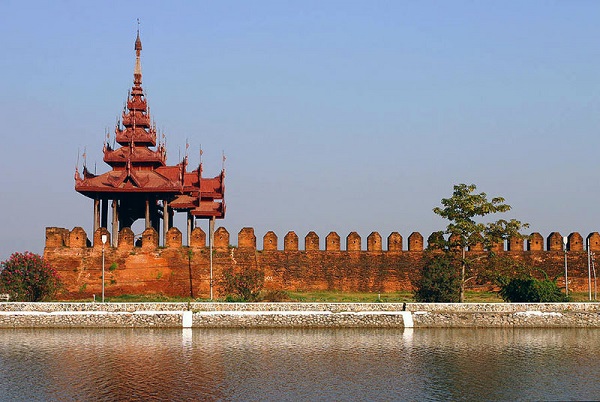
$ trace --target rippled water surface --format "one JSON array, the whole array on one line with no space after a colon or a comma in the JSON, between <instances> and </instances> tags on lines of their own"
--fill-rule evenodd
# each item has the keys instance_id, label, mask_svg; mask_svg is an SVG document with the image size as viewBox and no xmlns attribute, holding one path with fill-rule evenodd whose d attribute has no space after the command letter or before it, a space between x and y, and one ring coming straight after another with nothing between
<instances>
[{"instance_id":1,"label":"rippled water surface","mask_svg":"<svg viewBox=\"0 0 600 402\"><path fill-rule=\"evenodd\" d=\"M380 400L600 400L600 331L593 329L443 329L388 330L366 329L319 330L264 330L68 329L62 330L0 330L0 400L70 400Z\"/></svg>"}]
</instances>

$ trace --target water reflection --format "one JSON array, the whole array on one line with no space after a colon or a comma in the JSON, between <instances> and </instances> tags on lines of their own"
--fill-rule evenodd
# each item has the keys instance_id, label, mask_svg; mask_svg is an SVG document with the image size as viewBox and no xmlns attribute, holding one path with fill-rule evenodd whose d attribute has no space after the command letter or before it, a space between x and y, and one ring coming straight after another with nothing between
<instances>
[{"instance_id":1,"label":"water reflection","mask_svg":"<svg viewBox=\"0 0 600 402\"><path fill-rule=\"evenodd\" d=\"M399 400L474 400L599 399L600 391L596 373L600 367L600 331L595 329L397 329L291 330L108 329L68 330L47 329L43 330L0 330L0 399L15 400Z\"/></svg>"}]
</instances>

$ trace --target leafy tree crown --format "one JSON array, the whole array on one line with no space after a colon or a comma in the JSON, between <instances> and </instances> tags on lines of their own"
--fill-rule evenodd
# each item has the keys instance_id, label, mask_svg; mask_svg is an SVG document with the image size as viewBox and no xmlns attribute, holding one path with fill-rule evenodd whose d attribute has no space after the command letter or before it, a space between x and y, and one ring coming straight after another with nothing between
<instances>
[{"instance_id":1,"label":"leafy tree crown","mask_svg":"<svg viewBox=\"0 0 600 402\"><path fill-rule=\"evenodd\" d=\"M441 199L442 207L434 207L433 212L449 221L445 233L450 234L453 240L457 242L462 248L482 241L487 248L494 243L513 236L523 236L518 232L529 225L514 219L509 220L501 219L494 222L486 223L477 222L475 218L497 213L508 212L512 207L505 203L504 197L494 197L489 201L485 192L476 193L476 185L459 184L454 186L453 197Z\"/></svg>"}]
</instances>

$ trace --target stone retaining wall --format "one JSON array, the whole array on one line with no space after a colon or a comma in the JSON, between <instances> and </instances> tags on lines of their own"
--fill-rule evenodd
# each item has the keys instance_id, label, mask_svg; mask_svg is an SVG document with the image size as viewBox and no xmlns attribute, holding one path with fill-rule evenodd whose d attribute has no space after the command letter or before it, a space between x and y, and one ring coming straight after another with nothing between
<instances>
[{"instance_id":1,"label":"stone retaining wall","mask_svg":"<svg viewBox=\"0 0 600 402\"><path fill-rule=\"evenodd\" d=\"M379 311L403 311L406 304L402 303L220 303L200 302L184 303L186 302L172 303L81 303L70 302L32 303L18 302L8 303L0 303L0 311L29 311L46 312L69 311L95 311L118 312L153 311L179 311L190 310L195 312L228 311L300 311L304 312L309 311L352 312Z\"/></svg>"},{"instance_id":2,"label":"stone retaining wall","mask_svg":"<svg viewBox=\"0 0 600 402\"><path fill-rule=\"evenodd\" d=\"M263 327L331 328L344 327L412 327L420 328L433 327L593 327L600 328L600 303L467 303L463 304L387 303L0 303L0 328L55 327L234 327L242 328Z\"/></svg>"}]
</instances>

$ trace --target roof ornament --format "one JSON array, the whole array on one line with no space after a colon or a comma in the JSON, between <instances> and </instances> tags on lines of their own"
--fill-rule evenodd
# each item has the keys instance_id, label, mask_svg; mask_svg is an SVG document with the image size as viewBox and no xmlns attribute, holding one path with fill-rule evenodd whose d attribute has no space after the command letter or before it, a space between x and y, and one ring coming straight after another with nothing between
<instances>
[{"instance_id":1,"label":"roof ornament","mask_svg":"<svg viewBox=\"0 0 600 402\"><path fill-rule=\"evenodd\" d=\"M201 194L202 196L201 187L202 177L203 165L202 160L203 152L201 144L200 143L199 154L200 162L198 168L198 187L200 190L198 193L198 199L201 200Z\"/></svg>"},{"instance_id":2,"label":"roof ornament","mask_svg":"<svg viewBox=\"0 0 600 402\"><path fill-rule=\"evenodd\" d=\"M137 20L138 24L137 35L134 48L136 52L136 61L134 71L134 84L137 86L141 85L142 81L142 75L140 57L140 53L142 49L142 45L139 32L139 27L140 23L138 18Z\"/></svg>"},{"instance_id":3,"label":"roof ornament","mask_svg":"<svg viewBox=\"0 0 600 402\"><path fill-rule=\"evenodd\" d=\"M77 182L81 181L81 179L78 168L79 164L80 150L78 147L77 158L77 160L75 168L75 181Z\"/></svg>"},{"instance_id":4,"label":"roof ornament","mask_svg":"<svg viewBox=\"0 0 600 402\"><path fill-rule=\"evenodd\" d=\"M103 152L104 154L107 150L107 146L109 139L109 134L108 129L106 126L105 129L106 138L103 145Z\"/></svg>"}]
</instances>

